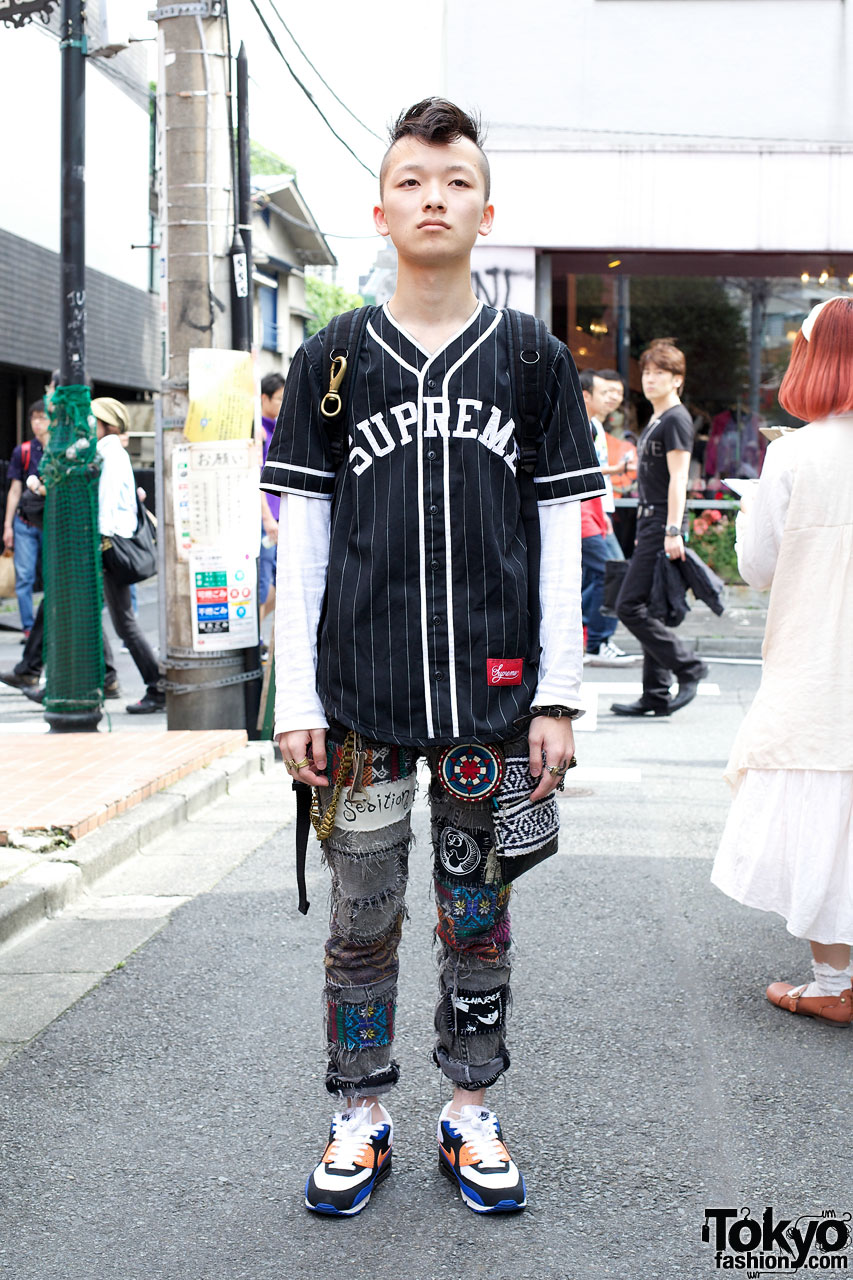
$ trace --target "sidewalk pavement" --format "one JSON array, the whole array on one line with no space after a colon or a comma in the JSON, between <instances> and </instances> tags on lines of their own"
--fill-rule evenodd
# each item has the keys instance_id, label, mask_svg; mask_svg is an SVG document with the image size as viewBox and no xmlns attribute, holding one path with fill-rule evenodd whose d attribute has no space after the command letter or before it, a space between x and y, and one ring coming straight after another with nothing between
<instances>
[{"instance_id":1,"label":"sidewalk pavement","mask_svg":"<svg viewBox=\"0 0 853 1280\"><path fill-rule=\"evenodd\" d=\"M122 653L105 611L104 624L112 638L123 699L106 703L98 732L80 734L53 734L44 720L43 709L12 688L0 683L0 755L3 783L0 798L0 943L68 906L98 878L203 807L273 762L272 743L247 742L246 730L167 731L165 714L128 716L123 709L142 695L142 683L130 656ZM0 670L10 671L20 659L21 645L13 602L6 602L0 613ZM140 620L152 645L157 648L157 580L139 585Z\"/></svg>"}]
</instances>

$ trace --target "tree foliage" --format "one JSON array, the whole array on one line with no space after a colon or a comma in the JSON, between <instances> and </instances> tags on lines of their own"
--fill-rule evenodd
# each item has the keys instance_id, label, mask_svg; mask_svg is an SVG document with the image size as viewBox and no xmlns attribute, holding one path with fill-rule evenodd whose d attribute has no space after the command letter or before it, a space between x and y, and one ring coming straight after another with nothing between
<instances>
[{"instance_id":1,"label":"tree foliage","mask_svg":"<svg viewBox=\"0 0 853 1280\"><path fill-rule=\"evenodd\" d=\"M334 316L364 305L362 296L350 294L340 286L331 284L315 276L305 275L306 307L313 312L315 318L307 322L308 336L312 335L327 325Z\"/></svg>"},{"instance_id":2,"label":"tree foliage","mask_svg":"<svg viewBox=\"0 0 853 1280\"><path fill-rule=\"evenodd\" d=\"M274 175L283 174L296 175L296 170L275 152L250 138L250 167L253 175Z\"/></svg>"}]
</instances>

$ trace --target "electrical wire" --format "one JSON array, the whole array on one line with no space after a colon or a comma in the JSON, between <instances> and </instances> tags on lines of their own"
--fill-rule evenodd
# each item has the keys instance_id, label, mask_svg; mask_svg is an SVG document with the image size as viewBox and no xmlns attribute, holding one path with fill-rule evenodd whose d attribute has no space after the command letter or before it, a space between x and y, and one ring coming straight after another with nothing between
<instances>
[{"instance_id":1,"label":"electrical wire","mask_svg":"<svg viewBox=\"0 0 853 1280\"><path fill-rule=\"evenodd\" d=\"M322 119L330 131L336 138L350 153L360 166L366 170L374 179L378 179L378 174L365 163L334 128L317 103L309 90L295 72L258 6L257 0L248 0L264 28L274 48L281 58L290 74Z\"/></svg>"},{"instance_id":2,"label":"electrical wire","mask_svg":"<svg viewBox=\"0 0 853 1280\"><path fill-rule=\"evenodd\" d=\"M269 5L307 64L314 72L333 97L356 122L381 143L385 143L385 139L357 116L337 94L316 66L308 56L291 30L273 0L268 0Z\"/></svg>"}]
</instances>

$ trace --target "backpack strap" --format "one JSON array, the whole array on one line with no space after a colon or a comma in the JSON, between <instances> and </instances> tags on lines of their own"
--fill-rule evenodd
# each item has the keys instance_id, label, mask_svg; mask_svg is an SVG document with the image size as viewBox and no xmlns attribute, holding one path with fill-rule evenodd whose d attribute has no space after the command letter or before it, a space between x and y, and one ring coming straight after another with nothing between
<instances>
[{"instance_id":1,"label":"backpack strap","mask_svg":"<svg viewBox=\"0 0 853 1280\"><path fill-rule=\"evenodd\" d=\"M320 413L325 423L332 457L336 470L343 462L346 451L348 412L352 397L353 380L349 375L356 366L366 323L373 308L365 306L352 311L335 316L326 327L323 346L324 368L328 370L328 387L320 402Z\"/></svg>"},{"instance_id":2,"label":"backpack strap","mask_svg":"<svg viewBox=\"0 0 853 1280\"><path fill-rule=\"evenodd\" d=\"M21 451L22 465L25 479L26 481L27 473L29 468L32 449L32 442L28 440L21 444Z\"/></svg>"},{"instance_id":3,"label":"backpack strap","mask_svg":"<svg viewBox=\"0 0 853 1280\"><path fill-rule=\"evenodd\" d=\"M512 309L506 309L510 324L513 377L513 391L518 432L519 457L521 469L533 475L540 443L547 373L547 331L542 321L532 315Z\"/></svg>"},{"instance_id":4,"label":"backpack strap","mask_svg":"<svg viewBox=\"0 0 853 1280\"><path fill-rule=\"evenodd\" d=\"M525 531L528 561L528 601L529 639L527 662L537 666L540 653L540 601L539 592L541 540L534 473L542 436L547 370L547 329L537 317L511 309L507 309L513 392L517 428L518 460L518 476L522 521Z\"/></svg>"}]
</instances>

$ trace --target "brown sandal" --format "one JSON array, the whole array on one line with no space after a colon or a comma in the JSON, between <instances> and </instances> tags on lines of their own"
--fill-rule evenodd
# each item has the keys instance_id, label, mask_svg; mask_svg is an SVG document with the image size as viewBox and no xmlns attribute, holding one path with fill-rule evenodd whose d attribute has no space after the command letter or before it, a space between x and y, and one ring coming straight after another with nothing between
<instances>
[{"instance_id":1,"label":"brown sandal","mask_svg":"<svg viewBox=\"0 0 853 1280\"><path fill-rule=\"evenodd\" d=\"M853 992L849 989L838 996L818 996L804 997L802 993L808 985L807 983L796 987L791 984L783 982L776 982L767 987L766 993L767 999L776 1006L792 1013L813 1017L837 1026L849 1026L853 1020Z\"/></svg>"}]
</instances>

